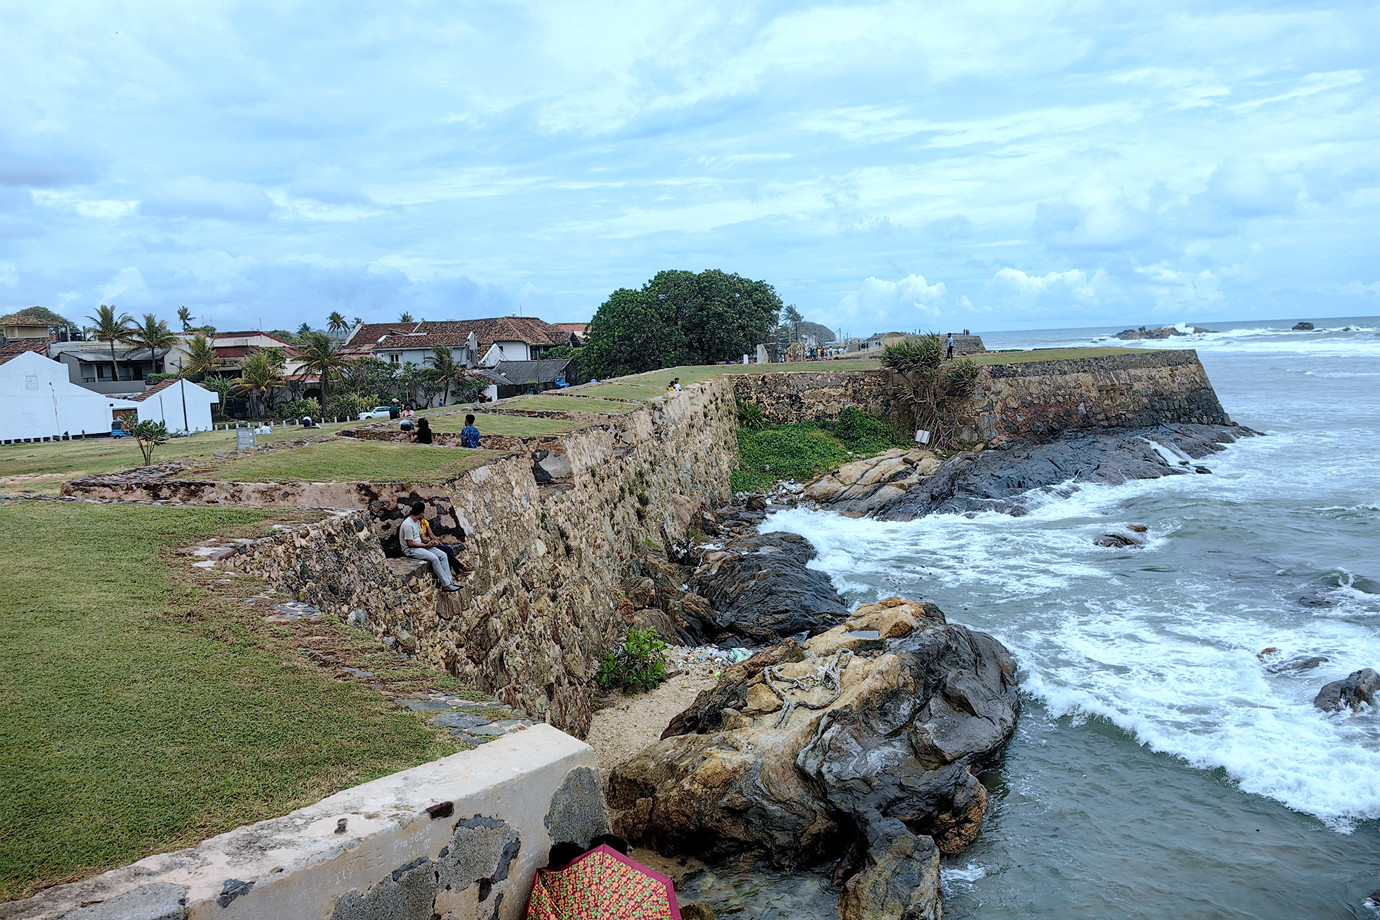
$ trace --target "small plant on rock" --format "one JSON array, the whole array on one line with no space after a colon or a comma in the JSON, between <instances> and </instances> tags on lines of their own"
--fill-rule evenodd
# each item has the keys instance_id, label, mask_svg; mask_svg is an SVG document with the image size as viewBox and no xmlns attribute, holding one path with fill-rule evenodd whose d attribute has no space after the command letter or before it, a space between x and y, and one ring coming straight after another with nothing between
<instances>
[{"instance_id":1,"label":"small plant on rock","mask_svg":"<svg viewBox=\"0 0 1380 920\"><path fill-rule=\"evenodd\" d=\"M652 689L666 678L664 650L667 646L653 626L645 629L630 629L621 647L602 657L596 679L600 687L607 690L613 688L636 691Z\"/></svg>"}]
</instances>

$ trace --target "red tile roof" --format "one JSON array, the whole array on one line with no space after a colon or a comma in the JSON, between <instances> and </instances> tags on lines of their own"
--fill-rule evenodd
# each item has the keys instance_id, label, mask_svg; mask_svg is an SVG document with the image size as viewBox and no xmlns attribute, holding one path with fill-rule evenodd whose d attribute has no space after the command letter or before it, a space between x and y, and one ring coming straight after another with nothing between
<instances>
[{"instance_id":1,"label":"red tile roof","mask_svg":"<svg viewBox=\"0 0 1380 920\"><path fill-rule=\"evenodd\" d=\"M132 397L133 401L140 402L166 389L177 382L179 378L174 377L163 380L142 392L142 393Z\"/></svg>"},{"instance_id":2,"label":"red tile roof","mask_svg":"<svg viewBox=\"0 0 1380 920\"><path fill-rule=\"evenodd\" d=\"M483 319L366 324L357 327L344 350L347 354L363 354L391 348L430 348L437 344L445 344L454 347L465 344L471 332L476 336L480 357L497 341L516 341L539 347L549 347L568 343L572 331L533 317L497 317Z\"/></svg>"},{"instance_id":3,"label":"red tile roof","mask_svg":"<svg viewBox=\"0 0 1380 920\"><path fill-rule=\"evenodd\" d=\"M28 352L45 353L49 342L45 339L28 338L12 341L0 347L0 366L20 354Z\"/></svg>"}]
</instances>

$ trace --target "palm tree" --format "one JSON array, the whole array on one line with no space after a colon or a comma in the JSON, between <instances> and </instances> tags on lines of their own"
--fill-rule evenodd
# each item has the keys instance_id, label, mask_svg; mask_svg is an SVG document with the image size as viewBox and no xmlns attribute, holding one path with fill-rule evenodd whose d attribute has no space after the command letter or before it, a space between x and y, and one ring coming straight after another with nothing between
<instances>
[{"instance_id":1,"label":"palm tree","mask_svg":"<svg viewBox=\"0 0 1380 920\"><path fill-rule=\"evenodd\" d=\"M338 311L332 311L328 317L328 329L330 334L338 338L343 338L343 334L350 328L343 314Z\"/></svg>"},{"instance_id":2,"label":"palm tree","mask_svg":"<svg viewBox=\"0 0 1380 920\"><path fill-rule=\"evenodd\" d=\"M181 323L183 333L188 333L191 331L192 315L189 309L184 306L178 307L178 319Z\"/></svg>"},{"instance_id":3,"label":"palm tree","mask_svg":"<svg viewBox=\"0 0 1380 920\"><path fill-rule=\"evenodd\" d=\"M131 341L137 347L150 349L151 373L156 372L156 350L161 349L169 349L175 346L178 340L165 321L160 320L152 313L144 314L143 326L136 326L131 335Z\"/></svg>"},{"instance_id":4,"label":"palm tree","mask_svg":"<svg viewBox=\"0 0 1380 920\"><path fill-rule=\"evenodd\" d=\"M451 348L443 343L434 346L432 355L428 356L426 360L430 367L430 374L435 381L442 384L444 388L442 406L447 405L449 400L451 384L464 379L467 375L465 366L454 361Z\"/></svg>"},{"instance_id":5,"label":"palm tree","mask_svg":"<svg viewBox=\"0 0 1380 920\"><path fill-rule=\"evenodd\" d=\"M328 389L330 374L345 366L345 360L328 336L319 332L309 332L303 337L297 359L301 365L297 373L300 377L312 373L319 373L322 390L321 401L324 406L328 396Z\"/></svg>"},{"instance_id":6,"label":"palm tree","mask_svg":"<svg viewBox=\"0 0 1380 920\"><path fill-rule=\"evenodd\" d=\"M353 321L353 326L359 326L364 325L364 321L362 317L356 316Z\"/></svg>"},{"instance_id":7,"label":"palm tree","mask_svg":"<svg viewBox=\"0 0 1380 920\"><path fill-rule=\"evenodd\" d=\"M271 395L273 391L282 387L284 383L279 366L274 360L270 350L265 349L251 354L241 364L241 377L232 384L233 388L236 392L247 393L258 407L259 404L255 397L262 400L262 406L271 408Z\"/></svg>"},{"instance_id":8,"label":"palm tree","mask_svg":"<svg viewBox=\"0 0 1380 920\"><path fill-rule=\"evenodd\" d=\"M296 344L301 344L300 340L313 332L309 324L310 323L303 322L298 328L294 336L294 340Z\"/></svg>"},{"instance_id":9,"label":"palm tree","mask_svg":"<svg viewBox=\"0 0 1380 920\"><path fill-rule=\"evenodd\" d=\"M110 345L112 364L112 381L118 381L118 365L115 353L116 343L129 344L134 326L133 318L128 313L117 313L114 305L100 305L97 314L86 318L92 323L91 332L99 339L108 341Z\"/></svg>"},{"instance_id":10,"label":"palm tree","mask_svg":"<svg viewBox=\"0 0 1380 920\"><path fill-rule=\"evenodd\" d=\"M399 323L409 323L414 322L412 315L408 312L405 311L399 315Z\"/></svg>"},{"instance_id":11,"label":"palm tree","mask_svg":"<svg viewBox=\"0 0 1380 920\"><path fill-rule=\"evenodd\" d=\"M186 343L188 357L183 369L186 373L195 377L205 377L215 371L219 365L219 360L214 348L206 335L198 333Z\"/></svg>"}]
</instances>

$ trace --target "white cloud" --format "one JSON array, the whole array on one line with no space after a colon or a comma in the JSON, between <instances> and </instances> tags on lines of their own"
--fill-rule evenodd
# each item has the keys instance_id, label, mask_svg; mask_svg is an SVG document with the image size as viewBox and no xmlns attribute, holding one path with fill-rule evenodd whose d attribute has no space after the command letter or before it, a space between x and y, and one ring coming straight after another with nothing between
<instances>
[{"instance_id":1,"label":"white cloud","mask_svg":"<svg viewBox=\"0 0 1380 920\"><path fill-rule=\"evenodd\" d=\"M106 282L98 288L100 303L114 303L126 295L130 295L137 300L146 293L147 287L144 277L138 268L132 267L126 267L118 272Z\"/></svg>"},{"instance_id":2,"label":"white cloud","mask_svg":"<svg viewBox=\"0 0 1380 920\"><path fill-rule=\"evenodd\" d=\"M1032 275L1018 269L1006 267L994 273L993 282L997 288L1024 298L1033 299L1047 295L1066 296L1079 301L1096 301L1098 297L1096 286L1097 277L1091 278L1082 270L1072 269L1061 272L1050 272L1043 275Z\"/></svg>"},{"instance_id":3,"label":"white cloud","mask_svg":"<svg viewBox=\"0 0 1380 920\"><path fill-rule=\"evenodd\" d=\"M866 278L858 289L845 295L838 304L838 315L850 322L869 317L882 325L895 321L908 328L925 318L937 318L948 291L944 282L929 283L922 275L910 274L896 281L890 281L873 277Z\"/></svg>"}]
</instances>

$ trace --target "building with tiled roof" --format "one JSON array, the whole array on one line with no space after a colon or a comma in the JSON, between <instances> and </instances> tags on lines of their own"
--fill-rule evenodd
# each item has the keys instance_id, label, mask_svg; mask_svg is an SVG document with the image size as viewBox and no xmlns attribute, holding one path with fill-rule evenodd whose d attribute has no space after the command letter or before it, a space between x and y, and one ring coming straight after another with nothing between
<instances>
[{"instance_id":1,"label":"building with tiled roof","mask_svg":"<svg viewBox=\"0 0 1380 920\"><path fill-rule=\"evenodd\" d=\"M50 335L50 324L44 317L30 314L21 311L0 318L0 333L8 340L40 339L46 342Z\"/></svg>"},{"instance_id":2,"label":"building with tiled roof","mask_svg":"<svg viewBox=\"0 0 1380 920\"><path fill-rule=\"evenodd\" d=\"M548 349L572 343L572 332L534 317L497 317L467 320L423 321L363 324L354 329L341 350L348 355L359 356L369 355L396 364L412 363L424 365L438 343L451 347L455 361L471 367L493 365L506 360L525 361L539 359Z\"/></svg>"},{"instance_id":3,"label":"building with tiled roof","mask_svg":"<svg viewBox=\"0 0 1380 920\"><path fill-rule=\"evenodd\" d=\"M1 365L23 353L36 352L45 356L49 344L47 339L25 338L20 338L0 346L0 365Z\"/></svg>"},{"instance_id":4,"label":"building with tiled roof","mask_svg":"<svg viewBox=\"0 0 1380 920\"><path fill-rule=\"evenodd\" d=\"M162 421L170 432L188 432L211 430L213 426L211 406L219 402L218 394L182 378L167 378L132 398L137 405L138 421Z\"/></svg>"}]
</instances>

